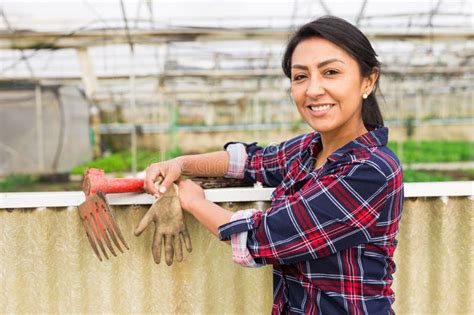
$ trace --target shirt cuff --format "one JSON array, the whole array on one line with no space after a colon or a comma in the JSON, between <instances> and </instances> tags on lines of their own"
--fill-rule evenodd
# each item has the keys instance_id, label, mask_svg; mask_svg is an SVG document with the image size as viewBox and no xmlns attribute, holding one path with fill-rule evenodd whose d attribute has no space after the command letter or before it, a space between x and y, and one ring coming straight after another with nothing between
<instances>
[{"instance_id":1,"label":"shirt cuff","mask_svg":"<svg viewBox=\"0 0 474 315\"><path fill-rule=\"evenodd\" d=\"M224 177L231 178L243 179L244 177L245 164L247 159L247 153L244 144L240 143L232 143L225 147L229 155L229 167Z\"/></svg>"},{"instance_id":2,"label":"shirt cuff","mask_svg":"<svg viewBox=\"0 0 474 315\"><path fill-rule=\"evenodd\" d=\"M247 248L248 229L241 232L231 234L231 238L232 258L234 262L240 265L247 267L260 267L264 264L257 264ZM244 210L238 211L232 215L230 223L226 224L227 225L231 224L231 223L240 221L241 222L251 218L258 210L253 209ZM221 234L221 230L219 230L220 236Z\"/></svg>"},{"instance_id":3,"label":"shirt cuff","mask_svg":"<svg viewBox=\"0 0 474 315\"><path fill-rule=\"evenodd\" d=\"M222 241L226 241L231 240L231 236L234 234L247 231L253 229L254 223L252 216L239 218L238 220L236 214L241 211L236 211L233 215L230 222L222 225L218 228L219 238ZM241 210L244 211L246 210Z\"/></svg>"}]
</instances>

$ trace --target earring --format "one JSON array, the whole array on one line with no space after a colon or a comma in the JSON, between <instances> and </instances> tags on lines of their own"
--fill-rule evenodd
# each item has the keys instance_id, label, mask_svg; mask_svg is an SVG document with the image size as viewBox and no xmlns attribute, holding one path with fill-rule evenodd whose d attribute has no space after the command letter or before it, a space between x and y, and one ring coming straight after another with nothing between
<instances>
[{"instance_id":1,"label":"earring","mask_svg":"<svg viewBox=\"0 0 474 315\"><path fill-rule=\"evenodd\" d=\"M367 99L368 95L368 94L366 91L362 96L363 99Z\"/></svg>"}]
</instances>

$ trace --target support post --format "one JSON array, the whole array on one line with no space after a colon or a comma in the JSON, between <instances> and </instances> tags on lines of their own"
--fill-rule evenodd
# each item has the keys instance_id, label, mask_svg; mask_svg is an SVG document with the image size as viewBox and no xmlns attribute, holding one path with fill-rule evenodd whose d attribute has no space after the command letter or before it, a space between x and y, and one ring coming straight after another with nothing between
<instances>
[{"instance_id":1,"label":"support post","mask_svg":"<svg viewBox=\"0 0 474 315\"><path fill-rule=\"evenodd\" d=\"M80 47L76 49L81 71L81 76L84 86L85 93L88 99L92 100L98 88L98 82L97 78L94 73L93 66L90 57L88 53L87 47Z\"/></svg>"},{"instance_id":2,"label":"support post","mask_svg":"<svg viewBox=\"0 0 474 315\"><path fill-rule=\"evenodd\" d=\"M44 151L44 145L43 122L42 93L40 84L38 83L35 88L35 96L36 118L36 127L37 145L37 149L38 167L40 172L45 172Z\"/></svg>"},{"instance_id":3,"label":"support post","mask_svg":"<svg viewBox=\"0 0 474 315\"><path fill-rule=\"evenodd\" d=\"M98 89L98 81L93 69L93 67L88 51L87 47L78 47L76 51L78 58L81 71L81 77L84 87L84 91L87 98L90 104L94 104L94 98ZM90 130L91 134L90 137L93 153L94 158L100 157L101 153L100 126L100 112L99 108L95 105L91 105L89 108L89 116Z\"/></svg>"}]
</instances>

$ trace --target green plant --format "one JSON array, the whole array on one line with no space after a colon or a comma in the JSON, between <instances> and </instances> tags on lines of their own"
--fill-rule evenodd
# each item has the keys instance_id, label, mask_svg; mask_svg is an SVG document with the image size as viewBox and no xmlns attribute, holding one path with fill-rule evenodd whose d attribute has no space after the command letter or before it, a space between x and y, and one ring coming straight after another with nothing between
<instances>
[{"instance_id":1,"label":"green plant","mask_svg":"<svg viewBox=\"0 0 474 315\"><path fill-rule=\"evenodd\" d=\"M126 172L131 170L131 153L128 151L123 151L121 152L117 152L107 156L90 161L79 166L74 167L71 171L71 174L83 174L87 168L97 168L102 169L106 172ZM170 159L179 156L181 153L178 147L177 149L166 151L163 155L156 151L142 150L137 151L137 166L138 170L144 170L149 164L160 161L162 155L164 160Z\"/></svg>"},{"instance_id":2,"label":"green plant","mask_svg":"<svg viewBox=\"0 0 474 315\"><path fill-rule=\"evenodd\" d=\"M15 174L4 177L6 178L0 180L0 191L16 191L20 190L21 187L28 186L37 182L38 178L36 176L30 175Z\"/></svg>"},{"instance_id":3,"label":"green plant","mask_svg":"<svg viewBox=\"0 0 474 315\"><path fill-rule=\"evenodd\" d=\"M402 150L399 149L399 143L395 142L389 142L388 147L395 152L403 163L419 163L442 162L474 161L474 142L464 141L446 141L442 140L436 141L420 141L408 140L402 143Z\"/></svg>"},{"instance_id":4,"label":"green plant","mask_svg":"<svg viewBox=\"0 0 474 315\"><path fill-rule=\"evenodd\" d=\"M404 183L411 182L424 182L445 181L449 181L453 180L453 179L447 176L439 174L437 174L431 171L427 171L409 170L409 169L403 171Z\"/></svg>"},{"instance_id":5,"label":"green plant","mask_svg":"<svg viewBox=\"0 0 474 315\"><path fill-rule=\"evenodd\" d=\"M301 119L294 120L291 124L290 130L294 132L298 131L301 127L302 123L303 125L304 123L303 119L299 118Z\"/></svg>"},{"instance_id":6,"label":"green plant","mask_svg":"<svg viewBox=\"0 0 474 315\"><path fill-rule=\"evenodd\" d=\"M411 139L415 132L415 118L410 116L404 122L404 123L406 130L406 135L408 139Z\"/></svg>"},{"instance_id":7,"label":"green plant","mask_svg":"<svg viewBox=\"0 0 474 315\"><path fill-rule=\"evenodd\" d=\"M462 170L468 175L474 175L474 169L465 169L467 170Z\"/></svg>"}]
</instances>

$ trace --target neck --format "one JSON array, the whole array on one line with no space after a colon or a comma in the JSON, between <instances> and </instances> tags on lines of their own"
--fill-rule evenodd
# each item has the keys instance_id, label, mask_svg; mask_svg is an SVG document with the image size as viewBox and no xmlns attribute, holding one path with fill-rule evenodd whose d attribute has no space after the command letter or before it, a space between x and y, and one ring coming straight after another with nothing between
<instances>
[{"instance_id":1,"label":"neck","mask_svg":"<svg viewBox=\"0 0 474 315\"><path fill-rule=\"evenodd\" d=\"M364 125L362 120L359 125L354 128L346 128L342 130L339 130L321 133L322 149L320 156L325 159L335 151L343 146L348 143L354 140L364 134L368 132Z\"/></svg>"}]
</instances>

